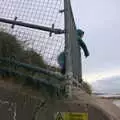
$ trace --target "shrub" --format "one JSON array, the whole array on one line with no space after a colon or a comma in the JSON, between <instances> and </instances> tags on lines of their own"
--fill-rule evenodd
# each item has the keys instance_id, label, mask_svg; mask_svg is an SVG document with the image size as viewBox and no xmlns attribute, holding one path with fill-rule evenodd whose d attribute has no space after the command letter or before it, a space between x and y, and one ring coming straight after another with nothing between
<instances>
[{"instance_id":1,"label":"shrub","mask_svg":"<svg viewBox=\"0 0 120 120\"><path fill-rule=\"evenodd\" d=\"M14 57L15 59L20 61L23 62L30 64L31 64L44 68L46 68L47 65L45 63L42 56L35 51L33 50L24 50L23 46L26 46L21 43L23 42L21 42L14 36L6 32L0 31L0 57Z\"/></svg>"},{"instance_id":2,"label":"shrub","mask_svg":"<svg viewBox=\"0 0 120 120\"><path fill-rule=\"evenodd\" d=\"M91 95L92 93L92 88L90 84L84 81L82 83L83 88L85 91L87 93Z\"/></svg>"},{"instance_id":3,"label":"shrub","mask_svg":"<svg viewBox=\"0 0 120 120\"><path fill-rule=\"evenodd\" d=\"M28 50L24 51L23 62L31 64L44 68L48 67L47 66L44 61L42 56L35 51L31 49L32 50Z\"/></svg>"},{"instance_id":4,"label":"shrub","mask_svg":"<svg viewBox=\"0 0 120 120\"><path fill-rule=\"evenodd\" d=\"M23 49L20 43L16 38L16 37L6 32L0 31L0 56L3 57L8 57L15 56L15 57L18 61L21 57L23 52Z\"/></svg>"}]
</instances>

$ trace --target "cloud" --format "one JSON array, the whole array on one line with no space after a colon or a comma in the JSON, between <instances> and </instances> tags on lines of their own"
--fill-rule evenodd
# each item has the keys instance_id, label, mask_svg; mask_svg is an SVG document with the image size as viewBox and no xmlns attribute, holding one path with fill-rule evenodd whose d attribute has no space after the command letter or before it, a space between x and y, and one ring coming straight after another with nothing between
<instances>
[{"instance_id":1,"label":"cloud","mask_svg":"<svg viewBox=\"0 0 120 120\"><path fill-rule=\"evenodd\" d=\"M91 83L98 80L103 80L107 78L110 78L115 77L120 75L120 69L113 69L115 70L110 70L104 71L106 70L99 72L97 72L86 74L83 76L83 79L88 82Z\"/></svg>"},{"instance_id":2,"label":"cloud","mask_svg":"<svg viewBox=\"0 0 120 120\"><path fill-rule=\"evenodd\" d=\"M120 76L116 76L112 77L104 78L104 79L93 82L92 83L92 87L94 91L98 92L102 93L101 92L113 94L116 93L114 94L118 93L119 95L120 91L120 86L119 88L120 84L120 79L119 81L120 77Z\"/></svg>"},{"instance_id":3,"label":"cloud","mask_svg":"<svg viewBox=\"0 0 120 120\"><path fill-rule=\"evenodd\" d=\"M101 76L106 76L111 74L111 71L118 71L116 70L120 69L120 57L119 53L120 49L120 33L119 35L120 27L120 18L119 14L120 8L120 1L118 0L97 0L99 1L93 0L90 1L86 0L82 1L76 0L72 0L72 4L76 22L77 26L78 27L82 28L85 32L85 36L84 39L87 45L91 55L88 59L84 59L84 56L83 59L83 71L84 75L88 75L88 74L92 76L97 76L97 78ZM100 73L100 76L95 74L97 74Z\"/></svg>"}]
</instances>

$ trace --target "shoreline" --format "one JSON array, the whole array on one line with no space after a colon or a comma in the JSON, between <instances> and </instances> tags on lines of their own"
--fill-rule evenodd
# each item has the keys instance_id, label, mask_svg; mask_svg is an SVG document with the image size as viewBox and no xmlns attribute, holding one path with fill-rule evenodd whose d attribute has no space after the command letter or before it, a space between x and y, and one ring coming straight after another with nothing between
<instances>
[{"instance_id":1,"label":"shoreline","mask_svg":"<svg viewBox=\"0 0 120 120\"><path fill-rule=\"evenodd\" d=\"M91 113L95 113L94 116L97 116L97 119L101 118L99 119L102 120L106 120L108 119L102 118L101 117L103 114L108 117L109 120L120 120L120 107L119 107L115 104L112 102L115 100L110 99L106 99L108 98L101 96L91 94L93 95L89 95L85 93L85 92L80 89L80 90L75 91L75 96L77 96L77 97L79 101L79 102L84 101L86 103L88 103L88 105L95 108L93 112L92 110ZM96 113L97 111L95 110L100 110L100 112L98 116Z\"/></svg>"},{"instance_id":2,"label":"shoreline","mask_svg":"<svg viewBox=\"0 0 120 120\"><path fill-rule=\"evenodd\" d=\"M114 94L110 93L112 94L108 93L110 94L106 93L107 94L103 93L105 94L101 93L95 93L97 94L94 93L91 95L101 99L112 100L120 100L120 94Z\"/></svg>"},{"instance_id":3,"label":"shoreline","mask_svg":"<svg viewBox=\"0 0 120 120\"><path fill-rule=\"evenodd\" d=\"M112 100L120 100L120 97L97 97L101 99Z\"/></svg>"},{"instance_id":4,"label":"shoreline","mask_svg":"<svg viewBox=\"0 0 120 120\"><path fill-rule=\"evenodd\" d=\"M103 101L107 101L107 102L112 104L116 106L116 107L120 109L120 98L112 97L106 97L108 98L104 97L98 97L98 100Z\"/></svg>"}]
</instances>

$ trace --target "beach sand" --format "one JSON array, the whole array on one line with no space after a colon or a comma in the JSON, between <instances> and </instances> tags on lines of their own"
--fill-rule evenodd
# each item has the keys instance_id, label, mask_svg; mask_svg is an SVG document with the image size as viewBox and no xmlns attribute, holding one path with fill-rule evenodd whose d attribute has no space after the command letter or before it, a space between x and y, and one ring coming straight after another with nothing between
<instances>
[{"instance_id":1,"label":"beach sand","mask_svg":"<svg viewBox=\"0 0 120 120\"><path fill-rule=\"evenodd\" d=\"M85 92L80 89L76 89L72 90L75 92L73 93L74 97L80 101L78 102L82 102L83 101L87 103L91 106L91 104L93 108L94 107L101 110L101 115L104 114L109 117L109 120L120 120L120 108L118 107L114 104L113 105L113 100L103 99L99 98L95 96L91 96L86 94ZM97 113L95 112L97 111L93 110L94 113ZM103 120L104 120L104 118L100 119ZM93 115L96 116L96 114ZM100 117L99 115L98 118Z\"/></svg>"}]
</instances>

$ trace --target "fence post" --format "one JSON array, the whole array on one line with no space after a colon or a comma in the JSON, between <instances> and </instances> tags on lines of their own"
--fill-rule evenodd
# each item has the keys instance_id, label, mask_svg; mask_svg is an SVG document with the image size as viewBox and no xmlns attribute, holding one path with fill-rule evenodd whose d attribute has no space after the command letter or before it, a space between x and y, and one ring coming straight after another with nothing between
<instances>
[{"instance_id":1,"label":"fence post","mask_svg":"<svg viewBox=\"0 0 120 120\"><path fill-rule=\"evenodd\" d=\"M72 96L72 80L73 74L72 69L72 65L71 50L71 46L70 39L69 36L70 38L69 32L70 34L70 26L71 24L70 21L71 23L70 18L70 12L69 7L70 9L69 4L70 1L68 0L64 0L64 15L65 29L65 60L66 74L66 88L67 96L71 98Z\"/></svg>"},{"instance_id":2,"label":"fence post","mask_svg":"<svg viewBox=\"0 0 120 120\"><path fill-rule=\"evenodd\" d=\"M73 14L70 0L64 0L64 10L65 14L64 12L65 29L65 57L66 73L66 80L67 82L66 89L69 97L73 95L72 94L73 81L77 83L78 85L78 80L79 82L82 78L82 74L81 57L81 50L79 44L78 46L77 36L76 25L75 23Z\"/></svg>"}]
</instances>

